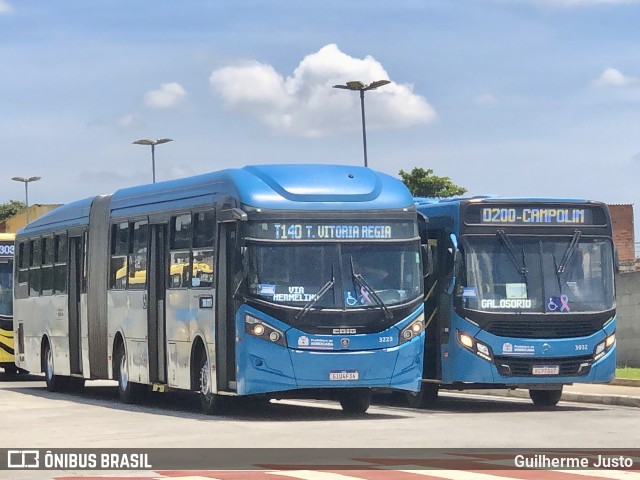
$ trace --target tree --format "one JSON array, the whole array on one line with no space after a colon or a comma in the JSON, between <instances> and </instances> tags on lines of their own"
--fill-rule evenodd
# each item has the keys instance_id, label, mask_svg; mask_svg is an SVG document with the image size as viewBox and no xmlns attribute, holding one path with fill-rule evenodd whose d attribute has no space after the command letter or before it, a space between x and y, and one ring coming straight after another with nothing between
<instances>
[{"instance_id":1,"label":"tree","mask_svg":"<svg viewBox=\"0 0 640 480\"><path fill-rule=\"evenodd\" d=\"M21 210L25 208L26 206L24 202L12 200L9 200L9 202L0 204L0 222L8 218L13 216Z\"/></svg>"},{"instance_id":2,"label":"tree","mask_svg":"<svg viewBox=\"0 0 640 480\"><path fill-rule=\"evenodd\" d=\"M421 197L440 198L451 197L461 195L467 192L466 188L454 184L449 177L441 177L433 175L433 169L426 170L420 167L415 167L410 173L400 170L399 174L403 182L414 196Z\"/></svg>"}]
</instances>

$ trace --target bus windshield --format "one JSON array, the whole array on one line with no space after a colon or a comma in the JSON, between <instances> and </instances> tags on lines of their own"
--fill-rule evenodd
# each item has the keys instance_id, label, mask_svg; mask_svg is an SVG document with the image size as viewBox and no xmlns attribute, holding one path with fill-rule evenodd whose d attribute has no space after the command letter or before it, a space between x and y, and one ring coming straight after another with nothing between
<instances>
[{"instance_id":1,"label":"bus windshield","mask_svg":"<svg viewBox=\"0 0 640 480\"><path fill-rule=\"evenodd\" d=\"M608 238L580 238L578 231L573 237L551 237L539 238L528 236L509 236L500 231L494 236L471 236L463 238L463 246L465 267L457 293L462 306L467 309L496 312L545 313L560 314L608 311L614 308L614 274L612 241Z\"/></svg>"},{"instance_id":2,"label":"bus windshield","mask_svg":"<svg viewBox=\"0 0 640 480\"><path fill-rule=\"evenodd\" d=\"M0 260L0 315L11 316L13 315L13 293L12 289L13 281L12 260Z\"/></svg>"},{"instance_id":3,"label":"bus windshield","mask_svg":"<svg viewBox=\"0 0 640 480\"><path fill-rule=\"evenodd\" d=\"M249 295L271 303L303 308L311 302L314 309L338 309L377 308L403 304L417 298L421 292L421 270L417 242L370 244L281 244L249 243L248 248L248 265L247 282Z\"/></svg>"}]
</instances>

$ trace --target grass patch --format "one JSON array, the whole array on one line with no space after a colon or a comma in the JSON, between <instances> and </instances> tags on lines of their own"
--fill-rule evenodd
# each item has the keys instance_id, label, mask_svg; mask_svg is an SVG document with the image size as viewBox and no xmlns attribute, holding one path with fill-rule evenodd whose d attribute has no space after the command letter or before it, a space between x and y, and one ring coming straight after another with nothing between
<instances>
[{"instance_id":1,"label":"grass patch","mask_svg":"<svg viewBox=\"0 0 640 480\"><path fill-rule=\"evenodd\" d=\"M623 368L617 368L615 377L622 379L636 379L640 380L640 368L632 368L627 367Z\"/></svg>"}]
</instances>

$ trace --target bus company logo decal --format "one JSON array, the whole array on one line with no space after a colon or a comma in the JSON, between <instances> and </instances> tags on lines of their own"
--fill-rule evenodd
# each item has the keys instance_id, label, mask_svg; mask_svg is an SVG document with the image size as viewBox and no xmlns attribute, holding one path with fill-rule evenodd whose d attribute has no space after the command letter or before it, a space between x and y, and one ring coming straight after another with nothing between
<instances>
[{"instance_id":1,"label":"bus company logo decal","mask_svg":"<svg viewBox=\"0 0 640 480\"><path fill-rule=\"evenodd\" d=\"M542 352L544 355L548 354L551 350L551 345L548 343L544 343L541 348Z\"/></svg>"},{"instance_id":2,"label":"bus company logo decal","mask_svg":"<svg viewBox=\"0 0 640 480\"><path fill-rule=\"evenodd\" d=\"M320 338L316 337L300 336L298 339L298 347L301 347L313 349L327 349L332 350L334 347L333 339L329 338Z\"/></svg>"},{"instance_id":3,"label":"bus company logo decal","mask_svg":"<svg viewBox=\"0 0 640 480\"><path fill-rule=\"evenodd\" d=\"M348 338L342 338L341 341L341 345L345 348L347 348L350 342Z\"/></svg>"},{"instance_id":4,"label":"bus company logo decal","mask_svg":"<svg viewBox=\"0 0 640 480\"><path fill-rule=\"evenodd\" d=\"M357 332L355 328L336 328L332 330L332 333L336 335L341 335L356 334Z\"/></svg>"},{"instance_id":5,"label":"bus company logo decal","mask_svg":"<svg viewBox=\"0 0 640 480\"><path fill-rule=\"evenodd\" d=\"M531 345L514 345L510 343L506 342L503 345L502 352L503 354L526 355L535 355L535 346Z\"/></svg>"}]
</instances>

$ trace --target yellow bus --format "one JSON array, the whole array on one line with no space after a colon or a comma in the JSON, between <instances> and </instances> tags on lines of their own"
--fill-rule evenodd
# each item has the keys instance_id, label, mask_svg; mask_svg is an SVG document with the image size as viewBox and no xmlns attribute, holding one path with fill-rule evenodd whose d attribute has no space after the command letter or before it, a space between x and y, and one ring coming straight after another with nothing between
<instances>
[{"instance_id":1,"label":"yellow bus","mask_svg":"<svg viewBox=\"0 0 640 480\"><path fill-rule=\"evenodd\" d=\"M14 362L13 319L13 269L14 247L15 235L7 233L0 233L0 367L4 368L5 373L15 374L18 370Z\"/></svg>"}]
</instances>

